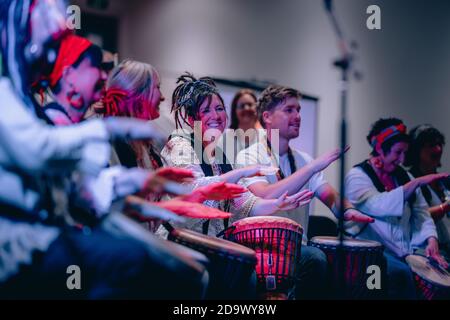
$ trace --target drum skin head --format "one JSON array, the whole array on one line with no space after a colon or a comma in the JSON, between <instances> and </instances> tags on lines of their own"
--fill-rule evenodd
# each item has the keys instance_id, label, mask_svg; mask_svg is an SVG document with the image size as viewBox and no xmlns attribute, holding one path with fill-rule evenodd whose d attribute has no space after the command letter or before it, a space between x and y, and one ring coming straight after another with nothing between
<instances>
[{"instance_id":1,"label":"drum skin head","mask_svg":"<svg viewBox=\"0 0 450 320\"><path fill-rule=\"evenodd\" d=\"M412 271L424 279L436 285L446 287L450 290L450 273L444 270L440 270L429 263L428 258L418 255L408 255L405 259L409 265Z\"/></svg>"},{"instance_id":2,"label":"drum skin head","mask_svg":"<svg viewBox=\"0 0 450 320\"><path fill-rule=\"evenodd\" d=\"M240 231L244 231L250 229L274 228L279 227L285 229L291 230L303 234L303 230L302 226L293 220L288 218L275 216L260 216L256 217L250 217L238 220L231 225L235 227Z\"/></svg>"},{"instance_id":3,"label":"drum skin head","mask_svg":"<svg viewBox=\"0 0 450 320\"><path fill-rule=\"evenodd\" d=\"M209 236L190 230L186 229L176 229L171 232L171 236L182 239L183 240L203 247L207 247L208 250L215 251L219 253L224 253L230 255L238 255L247 259L256 261L256 255L255 251L251 249L236 243L222 239Z\"/></svg>"},{"instance_id":4,"label":"drum skin head","mask_svg":"<svg viewBox=\"0 0 450 320\"><path fill-rule=\"evenodd\" d=\"M380 247L382 246L379 242L370 240L350 239L348 239L344 238L344 240L343 245L349 247L364 247L371 248ZM335 246L339 245L340 241L341 240L337 237L325 236L316 236L318 237L314 237L309 241L314 243L326 245Z\"/></svg>"}]
</instances>

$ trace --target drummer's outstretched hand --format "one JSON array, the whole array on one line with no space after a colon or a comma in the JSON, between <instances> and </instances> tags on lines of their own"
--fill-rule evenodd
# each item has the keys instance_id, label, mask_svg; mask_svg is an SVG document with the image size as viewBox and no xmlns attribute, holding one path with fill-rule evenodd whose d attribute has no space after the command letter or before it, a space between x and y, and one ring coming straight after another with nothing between
<instances>
[{"instance_id":1,"label":"drummer's outstretched hand","mask_svg":"<svg viewBox=\"0 0 450 320\"><path fill-rule=\"evenodd\" d=\"M346 221L350 221L364 223L372 223L375 221L373 217L368 216L353 208L349 208L351 209L346 209L344 213L344 220Z\"/></svg>"},{"instance_id":2,"label":"drummer's outstretched hand","mask_svg":"<svg viewBox=\"0 0 450 320\"><path fill-rule=\"evenodd\" d=\"M146 121L132 118L122 117L109 117L104 120L105 126L111 140L145 140L149 139L158 138L159 136L158 132Z\"/></svg>"},{"instance_id":3,"label":"drummer's outstretched hand","mask_svg":"<svg viewBox=\"0 0 450 320\"><path fill-rule=\"evenodd\" d=\"M434 259L439 265L445 269L449 268L448 267L448 264L446 260L441 255L439 251L439 248L437 239L433 237L429 237L431 238L428 238L427 245L425 249L425 255L429 258Z\"/></svg>"},{"instance_id":4,"label":"drummer's outstretched hand","mask_svg":"<svg viewBox=\"0 0 450 320\"><path fill-rule=\"evenodd\" d=\"M311 162L309 165L313 166L314 173L315 172L319 172L325 169L340 157L342 153L344 153L348 151L350 147L351 146L347 146L343 151L340 147L331 151L325 153L320 156Z\"/></svg>"},{"instance_id":5,"label":"drummer's outstretched hand","mask_svg":"<svg viewBox=\"0 0 450 320\"><path fill-rule=\"evenodd\" d=\"M215 208L209 207L198 203L188 202L176 199L166 201L158 202L151 203L160 207L168 210L179 215L191 218L206 219L219 219L230 218L231 214L227 212L224 212Z\"/></svg>"},{"instance_id":6,"label":"drummer's outstretched hand","mask_svg":"<svg viewBox=\"0 0 450 320\"><path fill-rule=\"evenodd\" d=\"M277 199L273 201L275 201L275 205L277 209L276 211L282 211L291 210L304 205L308 204L311 200L314 194L314 193L309 190L303 190L291 196L288 196L286 192Z\"/></svg>"},{"instance_id":7,"label":"drummer's outstretched hand","mask_svg":"<svg viewBox=\"0 0 450 320\"><path fill-rule=\"evenodd\" d=\"M181 196L180 200L191 202L202 203L207 200L212 200L219 201L236 198L240 196L243 193L247 191L247 189L239 185L230 183L222 182L217 182L219 183L214 183L204 186L197 188L187 195Z\"/></svg>"},{"instance_id":8,"label":"drummer's outstretched hand","mask_svg":"<svg viewBox=\"0 0 450 320\"><path fill-rule=\"evenodd\" d=\"M315 193L307 189L304 190L302 190L297 193L293 195L288 197L289 198L293 199L297 206L298 207L304 206L310 203Z\"/></svg>"},{"instance_id":9,"label":"drummer's outstretched hand","mask_svg":"<svg viewBox=\"0 0 450 320\"><path fill-rule=\"evenodd\" d=\"M142 186L141 191L139 195L145 198L150 194L158 194L167 193L175 195L185 195L190 191L190 187L180 183L184 182L188 182L192 179L193 173L189 170L173 168L165 168L154 171L147 171L146 179Z\"/></svg>"},{"instance_id":10,"label":"drummer's outstretched hand","mask_svg":"<svg viewBox=\"0 0 450 320\"><path fill-rule=\"evenodd\" d=\"M179 183L187 182L191 181L194 177L194 175L192 171L187 169L171 167L167 167L165 168L161 168L156 170L155 172L157 176Z\"/></svg>"},{"instance_id":11,"label":"drummer's outstretched hand","mask_svg":"<svg viewBox=\"0 0 450 320\"><path fill-rule=\"evenodd\" d=\"M436 173L434 174L430 174L417 178L416 178L419 182L420 186L426 185L432 183L432 182L447 178L448 178L450 174L448 173Z\"/></svg>"}]
</instances>

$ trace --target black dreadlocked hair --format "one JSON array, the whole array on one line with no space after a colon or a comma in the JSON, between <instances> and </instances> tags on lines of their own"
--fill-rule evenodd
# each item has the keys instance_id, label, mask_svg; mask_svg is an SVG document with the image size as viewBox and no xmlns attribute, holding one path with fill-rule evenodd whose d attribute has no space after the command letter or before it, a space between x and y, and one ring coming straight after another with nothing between
<instances>
[{"instance_id":1,"label":"black dreadlocked hair","mask_svg":"<svg viewBox=\"0 0 450 320\"><path fill-rule=\"evenodd\" d=\"M178 78L176 83L178 84L172 95L172 103L171 112L174 112L175 124L177 129L182 127L182 121L189 126L191 126L188 122L188 118L192 117L195 121L198 117L199 108L205 100L210 104L213 95L217 95L220 100L224 104L223 100L219 93L215 83L212 78L208 77L195 78L193 74L187 72Z\"/></svg>"}]
</instances>

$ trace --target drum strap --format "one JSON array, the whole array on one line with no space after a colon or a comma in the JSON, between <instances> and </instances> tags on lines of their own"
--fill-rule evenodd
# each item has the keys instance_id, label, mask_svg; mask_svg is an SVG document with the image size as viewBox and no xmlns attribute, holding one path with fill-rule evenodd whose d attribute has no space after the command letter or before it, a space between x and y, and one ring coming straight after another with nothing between
<instances>
[{"instance_id":1,"label":"drum strap","mask_svg":"<svg viewBox=\"0 0 450 320\"><path fill-rule=\"evenodd\" d=\"M360 167L369 177L376 188L380 193L386 191L385 187L379 179L377 175L371 165L370 165L368 159L354 166L356 167ZM393 174L394 177L399 185L403 185L409 182L410 179L406 171L400 167L398 167ZM415 200L415 195L412 195L408 201L411 207ZM412 211L412 206L411 209Z\"/></svg>"},{"instance_id":2,"label":"drum strap","mask_svg":"<svg viewBox=\"0 0 450 320\"><path fill-rule=\"evenodd\" d=\"M196 150L195 143L196 143L194 133L191 133L189 139L192 148L196 153L197 157L200 161L200 166L203 172L206 177L210 177L215 176L213 169L209 161L205 161L204 157L203 144L201 150ZM225 155L222 150L217 150L218 148L215 149L220 153L215 157L219 156L222 161L218 164L221 174L226 173L234 169L231 166L230 162ZM202 226L202 233L206 235L208 234L208 232L210 221L206 220ZM225 206L224 210L228 212L230 207L230 200L225 200ZM228 218L224 220L224 229L228 228L229 222ZM188 139L185 135L178 135L183 138ZM172 135L168 138L170 139L177 135ZM202 142L197 141L198 144Z\"/></svg>"},{"instance_id":3,"label":"drum strap","mask_svg":"<svg viewBox=\"0 0 450 320\"><path fill-rule=\"evenodd\" d=\"M289 147L287 152L291 173L292 175L297 170L294 157L292 151L290 147ZM279 170L277 173L277 176L278 180L281 180L285 178L286 176L281 169L278 163L277 162ZM268 138L267 141L267 150L271 158L275 158L272 152L272 150L271 144Z\"/></svg>"}]
</instances>

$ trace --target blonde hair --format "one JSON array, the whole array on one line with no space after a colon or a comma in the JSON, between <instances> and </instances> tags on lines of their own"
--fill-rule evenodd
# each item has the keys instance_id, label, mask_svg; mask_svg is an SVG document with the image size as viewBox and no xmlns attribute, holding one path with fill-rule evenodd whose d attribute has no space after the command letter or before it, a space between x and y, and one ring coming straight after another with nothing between
<instances>
[{"instance_id":1,"label":"blonde hair","mask_svg":"<svg viewBox=\"0 0 450 320\"><path fill-rule=\"evenodd\" d=\"M149 64L132 60L125 60L113 69L110 74L106 83L106 91L103 112L106 116L116 116L139 117L146 103L150 103L152 97L154 76L158 73L155 68Z\"/></svg>"},{"instance_id":2,"label":"blonde hair","mask_svg":"<svg viewBox=\"0 0 450 320\"><path fill-rule=\"evenodd\" d=\"M148 103L151 103L154 83L154 77L157 73L156 69L149 64L131 60L125 60L112 70L106 83L106 89L105 96L103 100L102 107L97 112L102 113L106 116L117 116L139 118ZM140 167L149 168L145 162L144 157L144 150L149 150L153 147L151 141L135 141L129 143L135 153L137 158L137 162Z\"/></svg>"}]
</instances>

